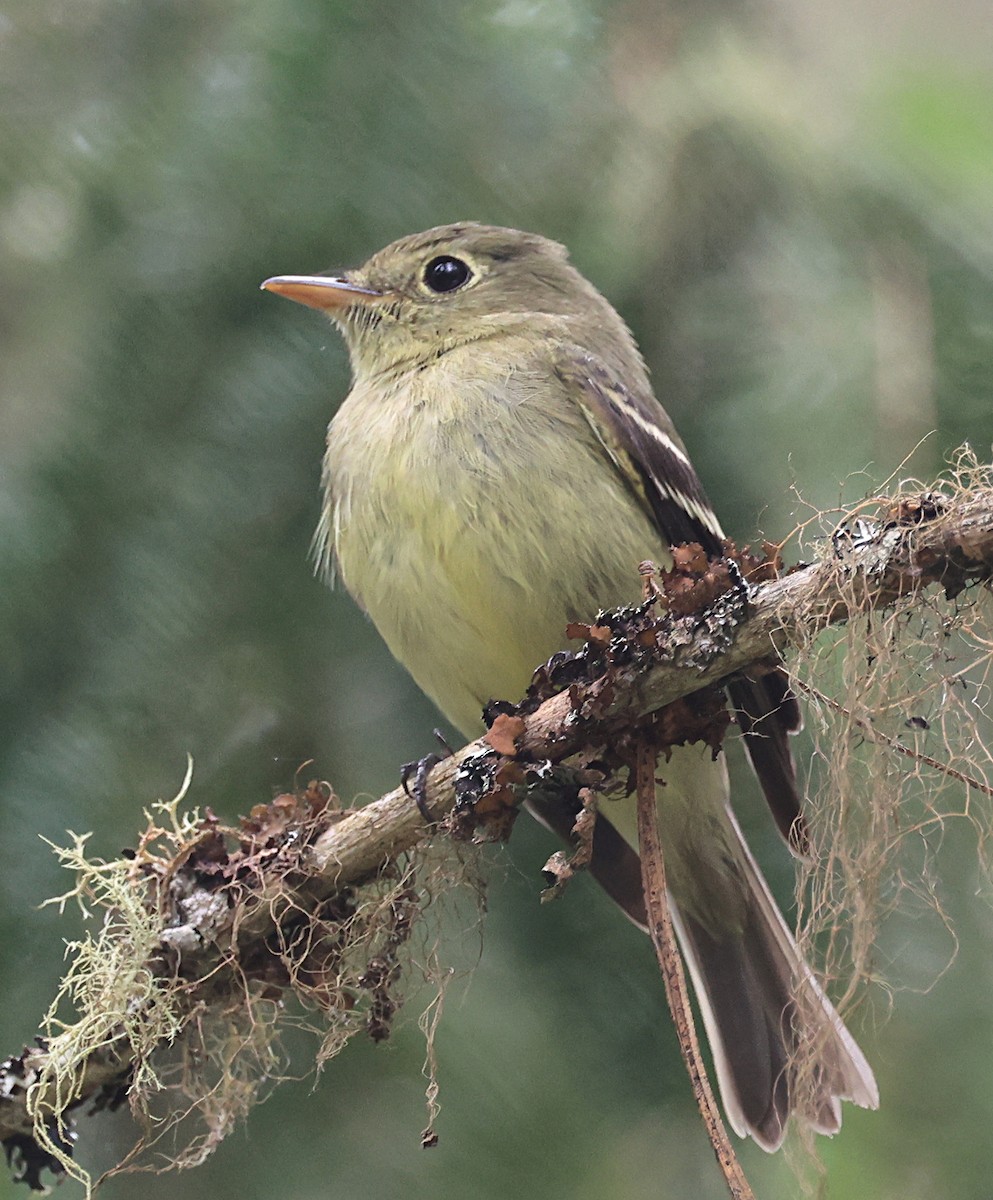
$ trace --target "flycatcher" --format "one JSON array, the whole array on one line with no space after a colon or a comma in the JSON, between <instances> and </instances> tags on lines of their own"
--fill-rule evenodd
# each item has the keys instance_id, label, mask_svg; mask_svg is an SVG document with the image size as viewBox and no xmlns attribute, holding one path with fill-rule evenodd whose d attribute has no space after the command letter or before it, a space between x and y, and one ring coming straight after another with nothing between
<instances>
[{"instance_id":1,"label":"flycatcher","mask_svg":"<svg viewBox=\"0 0 993 1200\"><path fill-rule=\"evenodd\" d=\"M521 697L536 667L564 645L567 624L640 599L639 562L671 564L670 545L693 541L720 555L722 530L672 423L652 392L645 364L627 327L609 303L569 264L565 248L538 235L462 222L403 238L341 276L282 276L266 280L264 288L327 313L348 342L353 388L330 424L324 467L325 500L317 539L322 566L333 567L412 677L466 737L479 736L486 702ZM879 1097L871 1068L805 964L744 840L730 806L726 763L703 745L675 748L658 792L658 818L677 930L702 1013L729 1122L770 1151L780 1146L792 1111L826 1134L841 1126L840 1099L875 1108ZM799 726L798 708L780 671L758 682L738 681L728 690L746 746L781 833L798 849L805 837L787 735ZM645 925L634 801L604 801L594 840L593 875L634 920ZM535 815L566 835L573 816L549 807Z\"/></svg>"}]
</instances>

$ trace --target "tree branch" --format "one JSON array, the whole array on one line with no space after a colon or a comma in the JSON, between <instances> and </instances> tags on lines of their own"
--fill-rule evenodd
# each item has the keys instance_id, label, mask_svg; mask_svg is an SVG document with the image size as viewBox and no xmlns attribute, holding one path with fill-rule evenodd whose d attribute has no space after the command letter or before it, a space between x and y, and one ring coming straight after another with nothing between
<instances>
[{"instance_id":1,"label":"tree branch","mask_svg":"<svg viewBox=\"0 0 993 1200\"><path fill-rule=\"evenodd\" d=\"M954 594L993 575L993 489L970 493L959 503L939 504L931 492L919 509L911 506L921 499L882 501L881 506L894 512L893 524L860 534L845 532L835 536L831 556L757 588L749 599L747 615L729 630L722 628L724 613L675 619L661 630L659 659L630 670L612 671L589 684L560 691L527 717L514 742L519 760L560 762L588 744L601 743L649 713L692 692L759 665L797 641L808 641L827 626L845 622L853 612L866 612L892 604L897 598L938 583ZM426 835L422 817L401 787L350 816L320 839L314 849L315 874L331 887L355 882ZM428 780L427 803L438 816L450 812L455 802L455 781L464 762L492 750L487 738L480 738L434 768Z\"/></svg>"},{"instance_id":2,"label":"tree branch","mask_svg":"<svg viewBox=\"0 0 993 1200\"><path fill-rule=\"evenodd\" d=\"M601 747L662 706L742 672L761 670L771 656L814 637L819 630L939 584L952 596L993 574L993 492L986 472L980 485L874 501L874 524L865 521L868 504L850 513L821 561L755 587L739 586L719 597L703 614L666 615L631 632L622 621L592 627L590 643L578 659L546 670L530 702L514 716L498 718L490 734L460 749L430 772L425 799L432 812L464 831L478 819L492 821L520 801L529 765L561 762L583 749ZM176 827L147 832L133 861L118 865L157 936L142 970L168 998L177 1027L247 984L313 989L312 939L300 957L300 930L318 919L327 925L337 900L356 888L397 878L406 854L435 833L401 787L358 810L338 811L327 793L311 788L303 797L281 797L234 830L209 819ZM117 1103L156 1047L137 1040L121 1021L105 1023L97 1041L44 1041L0 1067L0 1139L33 1186L44 1168L74 1170L67 1151L73 1109L86 1102ZM403 920L392 910L383 953L386 976L404 935ZM564 677L568 685L546 699L549 683Z\"/></svg>"}]
</instances>

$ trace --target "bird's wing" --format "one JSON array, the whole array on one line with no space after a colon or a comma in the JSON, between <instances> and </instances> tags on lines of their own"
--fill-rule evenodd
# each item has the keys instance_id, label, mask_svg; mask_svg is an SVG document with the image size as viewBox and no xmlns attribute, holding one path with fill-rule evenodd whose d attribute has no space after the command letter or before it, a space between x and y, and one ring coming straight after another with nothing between
<instances>
[{"instance_id":1,"label":"bird's wing","mask_svg":"<svg viewBox=\"0 0 993 1200\"><path fill-rule=\"evenodd\" d=\"M711 555L722 554L723 531L670 419L649 389L630 390L595 356L570 346L556 357L555 372L582 412L611 460L670 546L696 541Z\"/></svg>"},{"instance_id":2,"label":"bird's wing","mask_svg":"<svg viewBox=\"0 0 993 1200\"><path fill-rule=\"evenodd\" d=\"M649 389L628 389L599 358L575 347L565 347L556 355L555 372L586 418L611 461L670 546L695 541L712 557L723 554L723 530L669 417ZM777 667L759 679L736 678L728 688L748 754L780 832L794 851L802 853L806 847L806 833L787 735L800 729L800 710L783 668Z\"/></svg>"}]
</instances>

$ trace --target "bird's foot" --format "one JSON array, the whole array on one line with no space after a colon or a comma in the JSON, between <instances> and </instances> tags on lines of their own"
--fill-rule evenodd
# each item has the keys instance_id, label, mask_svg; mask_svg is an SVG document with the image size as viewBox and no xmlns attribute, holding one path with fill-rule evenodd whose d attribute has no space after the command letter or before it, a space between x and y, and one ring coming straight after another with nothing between
<instances>
[{"instance_id":1,"label":"bird's foot","mask_svg":"<svg viewBox=\"0 0 993 1200\"><path fill-rule=\"evenodd\" d=\"M431 770L446 758L451 756L454 752L439 729L432 731L444 752L440 754L431 752L419 759L402 764L400 774L401 784L408 796L413 799L426 824L432 825L436 823L436 819L431 813L427 803L427 783Z\"/></svg>"}]
</instances>

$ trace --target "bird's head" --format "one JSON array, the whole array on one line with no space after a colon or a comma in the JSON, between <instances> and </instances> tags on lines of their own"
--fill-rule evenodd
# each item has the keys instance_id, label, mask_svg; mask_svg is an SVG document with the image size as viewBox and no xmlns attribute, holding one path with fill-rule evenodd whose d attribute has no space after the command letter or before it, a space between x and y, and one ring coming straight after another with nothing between
<instances>
[{"instance_id":1,"label":"bird's head","mask_svg":"<svg viewBox=\"0 0 993 1200\"><path fill-rule=\"evenodd\" d=\"M331 275L279 276L267 280L261 287L324 312L339 326L347 342L355 374L366 375L421 365L455 347L502 334L525 331L562 339L571 323L628 334L613 309L569 262L563 246L541 236L506 228L464 222L436 228L398 240L376 253L362 266ZM576 329L577 341L586 342L588 329Z\"/></svg>"}]
</instances>

